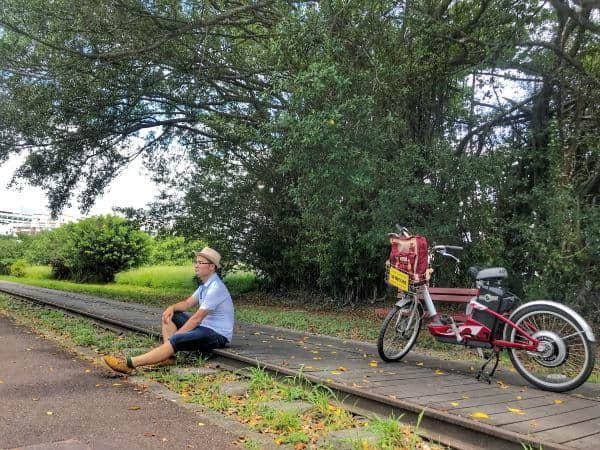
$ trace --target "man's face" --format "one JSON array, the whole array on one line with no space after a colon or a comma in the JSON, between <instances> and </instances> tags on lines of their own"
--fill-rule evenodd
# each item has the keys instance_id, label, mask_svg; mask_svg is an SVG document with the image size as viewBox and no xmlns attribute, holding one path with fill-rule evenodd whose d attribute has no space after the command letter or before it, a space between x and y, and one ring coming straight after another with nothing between
<instances>
[{"instance_id":1,"label":"man's face","mask_svg":"<svg viewBox=\"0 0 600 450\"><path fill-rule=\"evenodd\" d=\"M199 254L196 258L196 262L194 267L196 275L199 277L203 277L212 274L214 271L214 266L209 260Z\"/></svg>"}]
</instances>

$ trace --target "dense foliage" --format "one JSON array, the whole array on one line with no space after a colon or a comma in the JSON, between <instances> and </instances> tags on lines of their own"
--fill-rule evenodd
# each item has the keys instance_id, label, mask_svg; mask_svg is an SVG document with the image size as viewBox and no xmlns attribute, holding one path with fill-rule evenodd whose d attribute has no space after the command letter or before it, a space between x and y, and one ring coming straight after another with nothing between
<instances>
[{"instance_id":1,"label":"dense foliage","mask_svg":"<svg viewBox=\"0 0 600 450\"><path fill-rule=\"evenodd\" d=\"M26 249L26 245L23 240L0 236L0 274L6 275L10 274L11 265L17 260L23 257Z\"/></svg>"},{"instance_id":2,"label":"dense foliage","mask_svg":"<svg viewBox=\"0 0 600 450\"><path fill-rule=\"evenodd\" d=\"M0 159L24 150L29 156L17 175L48 191L52 209L59 210L84 180L83 202L87 207L121 167L140 155L166 189L145 211L128 211L132 219L191 239L206 238L227 257L252 263L271 288L303 288L350 301L381 295L384 289L383 266L387 251L386 234L398 222L438 243L465 244L464 263L503 264L515 275L512 285L520 293L578 302L582 308L595 309L600 290L600 148L598 142L600 78L600 28L597 3L534 0L460 1L325 0L320 2L139 0L86 2L5 0L0 7ZM466 282L466 277L451 270L437 274L437 283Z\"/></svg>"},{"instance_id":3,"label":"dense foliage","mask_svg":"<svg viewBox=\"0 0 600 450\"><path fill-rule=\"evenodd\" d=\"M208 244L201 240L196 240L186 239L180 236L162 236L152 241L149 263L155 265L192 265L195 258L195 252L200 250Z\"/></svg>"},{"instance_id":4,"label":"dense foliage","mask_svg":"<svg viewBox=\"0 0 600 450\"><path fill-rule=\"evenodd\" d=\"M147 234L137 229L128 221L119 217L106 215L88 218L73 224L67 224L57 231L65 236L60 248L60 252L52 255L50 262L54 277L60 279L73 279L79 281L100 281L104 282L113 281L116 273L123 270L140 265L148 260L149 252L149 238Z\"/></svg>"}]
</instances>

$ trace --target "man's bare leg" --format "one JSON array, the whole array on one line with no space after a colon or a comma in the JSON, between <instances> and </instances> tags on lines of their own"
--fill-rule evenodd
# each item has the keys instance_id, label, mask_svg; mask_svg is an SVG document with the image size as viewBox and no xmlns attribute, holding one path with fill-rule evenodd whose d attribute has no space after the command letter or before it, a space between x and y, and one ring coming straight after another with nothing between
<instances>
[{"instance_id":1,"label":"man's bare leg","mask_svg":"<svg viewBox=\"0 0 600 450\"><path fill-rule=\"evenodd\" d=\"M168 340L158 347L142 355L130 358L132 362L135 367L156 364L166 360L170 357L175 353L171 344Z\"/></svg>"},{"instance_id":2,"label":"man's bare leg","mask_svg":"<svg viewBox=\"0 0 600 450\"><path fill-rule=\"evenodd\" d=\"M169 319L168 323L162 322L162 331L163 343L166 343L172 335L176 333L177 329L177 328L173 321Z\"/></svg>"}]
</instances>

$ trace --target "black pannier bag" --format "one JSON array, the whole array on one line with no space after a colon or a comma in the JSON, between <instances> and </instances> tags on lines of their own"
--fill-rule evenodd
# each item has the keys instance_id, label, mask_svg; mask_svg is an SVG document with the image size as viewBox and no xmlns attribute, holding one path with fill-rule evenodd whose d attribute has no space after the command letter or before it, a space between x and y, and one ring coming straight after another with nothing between
<instances>
[{"instance_id":1,"label":"black pannier bag","mask_svg":"<svg viewBox=\"0 0 600 450\"><path fill-rule=\"evenodd\" d=\"M481 304L502 315L512 310L516 304L518 299L515 295L499 287L481 286L477 301ZM497 339L501 339L505 323L488 312L475 309L472 314L472 318L489 328L492 332L492 338Z\"/></svg>"}]
</instances>

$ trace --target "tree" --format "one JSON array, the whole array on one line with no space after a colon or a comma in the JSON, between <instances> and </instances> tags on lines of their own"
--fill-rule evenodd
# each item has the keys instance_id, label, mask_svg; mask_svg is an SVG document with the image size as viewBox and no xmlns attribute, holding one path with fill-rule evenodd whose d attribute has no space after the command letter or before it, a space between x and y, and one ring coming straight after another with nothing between
<instances>
[{"instance_id":1,"label":"tree","mask_svg":"<svg viewBox=\"0 0 600 450\"><path fill-rule=\"evenodd\" d=\"M196 0L192 1L164 0L153 2L134 0L87 2L33 0L25 6L19 0L6 0L0 7L0 164L12 153L26 152L27 159L15 176L48 191L50 209L56 212L66 205L80 181L84 188L80 199L85 210L120 170L135 158L141 156L160 173L169 158L170 144L204 147L222 139L210 127L216 117L236 116L237 111L271 101L261 93L268 88L260 67L250 66L244 56L245 50L265 32L265 27L273 21L274 0L259 0L251 2ZM141 137L145 143L135 146L135 137Z\"/></svg>"}]
</instances>

